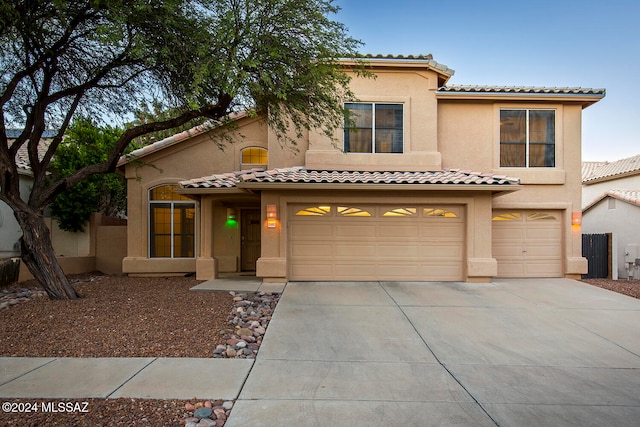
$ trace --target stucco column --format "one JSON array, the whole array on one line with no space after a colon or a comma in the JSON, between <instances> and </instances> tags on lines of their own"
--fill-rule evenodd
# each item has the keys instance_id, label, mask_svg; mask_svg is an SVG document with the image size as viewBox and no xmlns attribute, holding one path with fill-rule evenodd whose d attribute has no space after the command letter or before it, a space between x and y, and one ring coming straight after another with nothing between
<instances>
[{"instance_id":1,"label":"stucco column","mask_svg":"<svg viewBox=\"0 0 640 427\"><path fill-rule=\"evenodd\" d=\"M285 241L282 236L287 223L286 203L281 203L279 195L272 192L262 191L261 212L262 231L261 238L261 257L257 260L256 273L257 276L268 282L277 282L286 281L286 250L283 246ZM274 205L276 209L276 218L267 218L267 206Z\"/></svg>"},{"instance_id":2,"label":"stucco column","mask_svg":"<svg viewBox=\"0 0 640 427\"><path fill-rule=\"evenodd\" d=\"M492 198L490 193L475 196L472 203L467 205L467 245L467 280L470 282L487 282L497 275L497 261L492 255L492 238L491 234L492 226Z\"/></svg>"},{"instance_id":3,"label":"stucco column","mask_svg":"<svg viewBox=\"0 0 640 427\"><path fill-rule=\"evenodd\" d=\"M565 277L575 279L580 279L582 274L588 273L588 262L586 258L582 257L582 239L581 216L581 211L574 204L573 208L575 211L568 209L565 213L564 223L568 225L568 231L565 235L566 246L565 251L567 257L565 265ZM573 211L579 216L576 224L573 223Z\"/></svg>"},{"instance_id":4,"label":"stucco column","mask_svg":"<svg viewBox=\"0 0 640 427\"><path fill-rule=\"evenodd\" d=\"M196 279L201 280L211 280L218 277L217 264L212 255L213 251L213 232L212 228L213 220L213 212L211 197L203 196L200 202L199 207L198 225L200 232L196 234L200 237L197 241Z\"/></svg>"}]
</instances>

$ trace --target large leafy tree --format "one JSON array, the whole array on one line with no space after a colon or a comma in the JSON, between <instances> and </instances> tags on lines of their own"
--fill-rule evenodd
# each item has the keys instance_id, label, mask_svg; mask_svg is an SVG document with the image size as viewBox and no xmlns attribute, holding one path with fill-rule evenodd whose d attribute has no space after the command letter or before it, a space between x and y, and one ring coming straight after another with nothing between
<instances>
[{"instance_id":1,"label":"large leafy tree","mask_svg":"<svg viewBox=\"0 0 640 427\"><path fill-rule=\"evenodd\" d=\"M95 174L80 182L73 187L58 195L51 206L51 213L57 220L61 229L72 232L84 231L84 227L93 212L97 212L113 217L121 215L126 211L126 181L122 175L115 173ZM52 179L59 179L71 175L85 166L106 161L109 153L122 133L121 129L108 125L100 127L96 126L91 119L81 118L70 125L63 141L58 148L52 162Z\"/></svg>"},{"instance_id":2,"label":"large leafy tree","mask_svg":"<svg viewBox=\"0 0 640 427\"><path fill-rule=\"evenodd\" d=\"M203 117L220 124L232 112L239 110L259 111L276 131L283 136L292 125L299 134L304 128L318 128L330 132L342 124L342 98L350 96L348 78L338 65L338 59L355 57L359 42L349 37L345 27L332 18L337 9L332 0L16 0L0 3L0 188L0 199L12 208L23 231L21 242L22 260L52 299L71 299L79 297L57 264L42 212L59 195L92 175L115 171L118 160L132 140L150 133L178 127ZM69 175L50 180L47 172L70 124L78 116L112 120L125 117L145 102L151 105L152 100L161 100L164 110L172 111L171 117L148 121L128 128L120 134L103 161L82 167ZM34 178L32 190L27 200L20 198L16 154L22 146L27 146ZM57 134L44 154L38 154L39 141L45 129L57 129ZM6 128L24 129L15 141L8 143Z\"/></svg>"}]
</instances>

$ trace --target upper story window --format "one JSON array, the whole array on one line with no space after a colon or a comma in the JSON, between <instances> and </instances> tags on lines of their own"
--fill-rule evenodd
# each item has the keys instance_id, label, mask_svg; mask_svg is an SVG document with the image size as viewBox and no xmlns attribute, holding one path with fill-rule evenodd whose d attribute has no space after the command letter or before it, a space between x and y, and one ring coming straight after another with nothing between
<instances>
[{"instance_id":1,"label":"upper story window","mask_svg":"<svg viewBox=\"0 0 640 427\"><path fill-rule=\"evenodd\" d=\"M241 150L241 165L242 169L254 168L255 167L261 167L266 168L268 164L268 152L266 149L258 147L251 147Z\"/></svg>"},{"instance_id":2,"label":"upper story window","mask_svg":"<svg viewBox=\"0 0 640 427\"><path fill-rule=\"evenodd\" d=\"M555 155L556 140L555 129L555 110L535 109L501 109L500 114L500 167L555 167L556 160Z\"/></svg>"},{"instance_id":3,"label":"upper story window","mask_svg":"<svg viewBox=\"0 0 640 427\"><path fill-rule=\"evenodd\" d=\"M403 153L403 104L391 103L346 103L345 107L349 115L349 120L345 121L344 136L344 151L348 153Z\"/></svg>"},{"instance_id":4,"label":"upper story window","mask_svg":"<svg viewBox=\"0 0 640 427\"><path fill-rule=\"evenodd\" d=\"M154 258L193 258L195 253L195 203L186 197L175 192L177 186L171 185L165 185L153 188L149 192L149 257Z\"/></svg>"}]
</instances>

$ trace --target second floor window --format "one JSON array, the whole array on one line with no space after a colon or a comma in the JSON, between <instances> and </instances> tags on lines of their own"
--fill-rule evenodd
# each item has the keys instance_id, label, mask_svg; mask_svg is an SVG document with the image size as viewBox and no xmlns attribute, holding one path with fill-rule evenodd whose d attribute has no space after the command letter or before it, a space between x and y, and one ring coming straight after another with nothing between
<instances>
[{"instance_id":1,"label":"second floor window","mask_svg":"<svg viewBox=\"0 0 640 427\"><path fill-rule=\"evenodd\" d=\"M500 113L500 167L555 167L555 110L529 109L502 109Z\"/></svg>"},{"instance_id":2,"label":"second floor window","mask_svg":"<svg viewBox=\"0 0 640 427\"><path fill-rule=\"evenodd\" d=\"M391 103L346 103L345 108L349 113L349 120L345 121L344 138L344 151L348 153L403 153L403 105Z\"/></svg>"}]
</instances>

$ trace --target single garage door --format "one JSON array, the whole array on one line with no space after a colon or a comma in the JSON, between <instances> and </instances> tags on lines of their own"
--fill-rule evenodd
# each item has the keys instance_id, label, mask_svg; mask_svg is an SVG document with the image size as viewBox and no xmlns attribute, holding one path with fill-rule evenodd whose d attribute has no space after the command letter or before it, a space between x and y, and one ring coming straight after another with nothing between
<instances>
[{"instance_id":1,"label":"single garage door","mask_svg":"<svg viewBox=\"0 0 640 427\"><path fill-rule=\"evenodd\" d=\"M459 206L413 206L332 204L328 205L291 205L289 209L288 248L289 280L349 280L356 281L379 280L450 281L463 280L464 238L464 210Z\"/></svg>"},{"instance_id":2,"label":"single garage door","mask_svg":"<svg viewBox=\"0 0 640 427\"><path fill-rule=\"evenodd\" d=\"M562 277L562 242L561 223L562 213L558 211L525 211L494 211L492 225L492 250L498 264L498 277Z\"/></svg>"}]
</instances>

